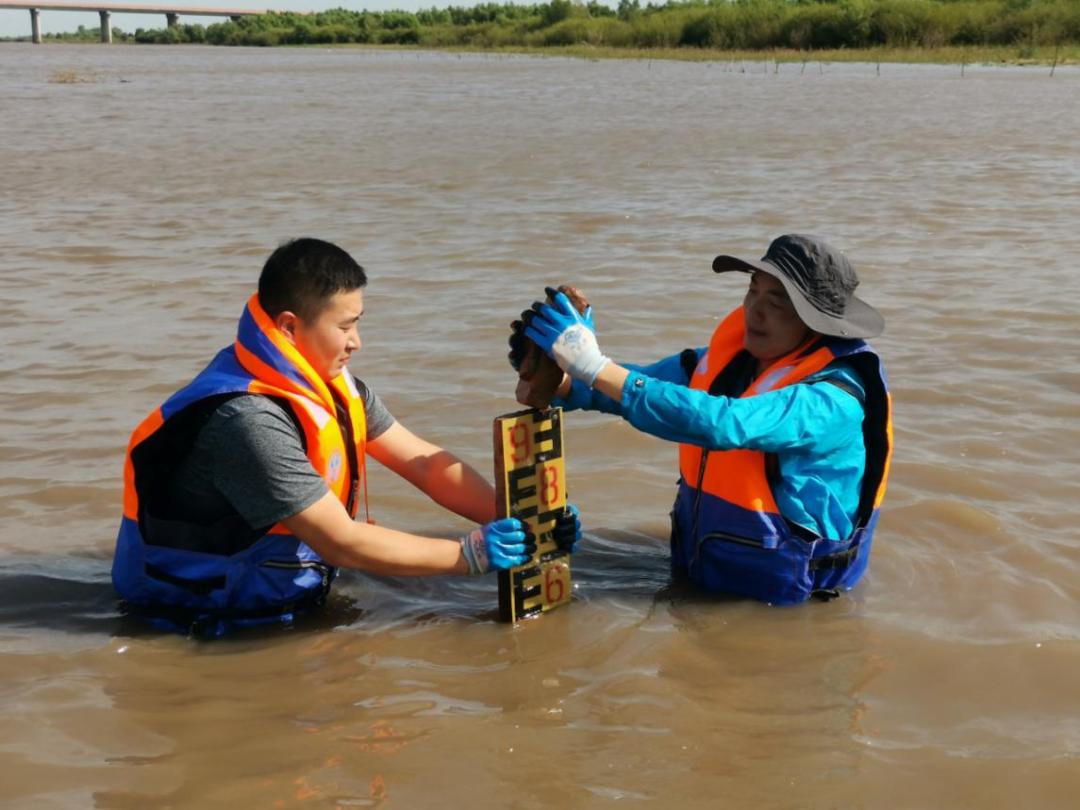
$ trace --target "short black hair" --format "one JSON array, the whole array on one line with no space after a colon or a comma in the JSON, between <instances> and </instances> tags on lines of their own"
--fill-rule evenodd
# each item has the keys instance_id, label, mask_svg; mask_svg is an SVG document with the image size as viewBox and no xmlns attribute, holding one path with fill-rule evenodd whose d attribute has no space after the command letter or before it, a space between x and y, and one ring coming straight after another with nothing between
<instances>
[{"instance_id":1,"label":"short black hair","mask_svg":"<svg viewBox=\"0 0 1080 810\"><path fill-rule=\"evenodd\" d=\"M258 296L260 304L272 319L285 310L294 312L304 321L309 323L317 318L329 299L338 292L354 290L366 286L367 279L364 269L343 249L331 243L313 238L299 238L283 244L274 251L264 265L258 283Z\"/></svg>"}]
</instances>

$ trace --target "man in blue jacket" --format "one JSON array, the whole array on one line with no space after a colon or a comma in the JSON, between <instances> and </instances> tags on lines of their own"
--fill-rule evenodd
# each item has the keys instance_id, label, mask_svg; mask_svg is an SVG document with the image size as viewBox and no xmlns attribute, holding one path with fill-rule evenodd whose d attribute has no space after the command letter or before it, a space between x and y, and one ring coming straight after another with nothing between
<instances>
[{"instance_id":1,"label":"man in blue jacket","mask_svg":"<svg viewBox=\"0 0 1080 810\"><path fill-rule=\"evenodd\" d=\"M775 239L759 262L721 254L713 261L714 272L741 271L751 276L744 302L721 322L707 347L687 350L646 366L615 364L599 350L590 310L581 316L561 293L552 295L553 303L537 303L513 328L538 344L566 373L557 405L619 415L637 429L679 444L681 473L672 516L672 570L710 591L739 594L775 604L794 604L816 595L828 597L853 586L865 572L887 477L891 440L890 402L885 374L879 358L863 339L880 334L885 324L879 313L853 294L859 279L847 258L819 238L787 234Z\"/></svg>"}]
</instances>

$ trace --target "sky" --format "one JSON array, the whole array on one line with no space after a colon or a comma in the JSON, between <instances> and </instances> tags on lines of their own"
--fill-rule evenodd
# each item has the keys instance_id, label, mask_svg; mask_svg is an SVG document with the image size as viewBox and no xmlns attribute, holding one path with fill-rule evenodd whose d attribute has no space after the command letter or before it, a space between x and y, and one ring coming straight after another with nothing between
<instances>
[{"instance_id":1,"label":"sky","mask_svg":"<svg viewBox=\"0 0 1080 810\"><path fill-rule=\"evenodd\" d=\"M146 0L150 5L164 5L172 2L181 7L244 8L289 11L318 11L342 7L352 10L384 11L389 10L418 10L422 8L457 6L464 7L475 5L479 0L346 0L320 2L316 0ZM95 12L64 12L41 10L40 19L43 33L59 33L75 31L80 24L90 29L99 27L99 15ZM0 37L30 36L31 31L29 10L0 9ZM137 28L153 29L166 27L164 15L129 14L114 14L111 18L111 26L132 33ZM180 23L207 25L224 21L219 17L190 17L180 16ZM132 5L140 0L117 0Z\"/></svg>"}]
</instances>

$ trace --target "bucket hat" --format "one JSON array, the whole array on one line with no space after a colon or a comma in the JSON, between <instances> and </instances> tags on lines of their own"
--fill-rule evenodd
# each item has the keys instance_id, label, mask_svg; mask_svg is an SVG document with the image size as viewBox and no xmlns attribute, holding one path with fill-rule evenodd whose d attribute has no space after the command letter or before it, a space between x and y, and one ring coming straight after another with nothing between
<instances>
[{"instance_id":1,"label":"bucket hat","mask_svg":"<svg viewBox=\"0 0 1080 810\"><path fill-rule=\"evenodd\" d=\"M739 271L749 273L761 271L779 280L787 292L800 319L810 328L822 334L848 338L866 338L880 335L884 329L884 320L878 311L853 293L859 281L854 269L843 253L816 237L788 233L774 239L761 260L746 260L728 255L718 255L713 262L713 272Z\"/></svg>"}]
</instances>

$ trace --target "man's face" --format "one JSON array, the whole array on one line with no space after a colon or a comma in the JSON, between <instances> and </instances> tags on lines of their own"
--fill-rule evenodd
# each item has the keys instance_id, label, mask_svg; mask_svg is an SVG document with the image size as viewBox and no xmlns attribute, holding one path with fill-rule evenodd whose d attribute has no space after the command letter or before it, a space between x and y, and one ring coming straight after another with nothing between
<instances>
[{"instance_id":1,"label":"man's face","mask_svg":"<svg viewBox=\"0 0 1080 810\"><path fill-rule=\"evenodd\" d=\"M809 335L810 331L798 316L781 282L768 274L758 271L753 274L744 300L745 316L744 348L764 366L772 361L789 353L802 343Z\"/></svg>"},{"instance_id":2,"label":"man's face","mask_svg":"<svg viewBox=\"0 0 1080 810\"><path fill-rule=\"evenodd\" d=\"M344 370L352 354L361 348L358 323L363 311L363 291L359 289L335 293L313 321L305 322L297 317L292 325L291 336L293 343L324 381L330 381ZM288 335L291 330L283 329Z\"/></svg>"}]
</instances>

